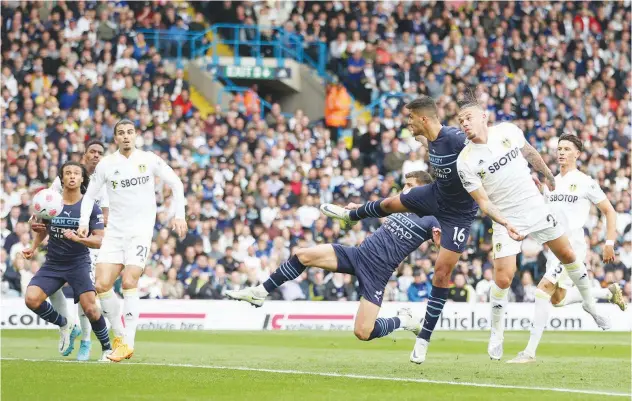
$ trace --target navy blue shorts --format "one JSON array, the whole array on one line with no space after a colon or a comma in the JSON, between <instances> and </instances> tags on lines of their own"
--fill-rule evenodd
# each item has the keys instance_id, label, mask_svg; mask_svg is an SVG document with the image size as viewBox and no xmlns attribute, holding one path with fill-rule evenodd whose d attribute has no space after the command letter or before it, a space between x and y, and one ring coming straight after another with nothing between
<instances>
[{"instance_id":1,"label":"navy blue shorts","mask_svg":"<svg viewBox=\"0 0 632 401\"><path fill-rule=\"evenodd\" d=\"M73 290L74 296L74 302L78 304L80 295L86 292L92 291L97 292L91 278L91 266L88 258L88 263L81 263L74 266L63 266L63 269L47 262L43 264L39 271L35 275L30 282L28 286L36 286L42 289L47 296L50 296L63 286L67 282Z\"/></svg>"},{"instance_id":2,"label":"navy blue shorts","mask_svg":"<svg viewBox=\"0 0 632 401\"><path fill-rule=\"evenodd\" d=\"M338 271L351 272L358 278L360 296L377 306L381 306L383 299L384 291L388 282L396 267L391 268L380 266L370 260L360 252L358 248L336 244L332 244L334 250L337 258L338 267Z\"/></svg>"},{"instance_id":3,"label":"navy blue shorts","mask_svg":"<svg viewBox=\"0 0 632 401\"><path fill-rule=\"evenodd\" d=\"M461 253L465 250L468 240L471 227L476 215L476 209L472 210L457 211L449 207L449 200L443 199L437 192L434 183L422 186L413 188L407 193L400 194L400 200L405 207L410 211L420 216L434 216L439 222L441 226L441 247L442 247L454 252Z\"/></svg>"}]
</instances>

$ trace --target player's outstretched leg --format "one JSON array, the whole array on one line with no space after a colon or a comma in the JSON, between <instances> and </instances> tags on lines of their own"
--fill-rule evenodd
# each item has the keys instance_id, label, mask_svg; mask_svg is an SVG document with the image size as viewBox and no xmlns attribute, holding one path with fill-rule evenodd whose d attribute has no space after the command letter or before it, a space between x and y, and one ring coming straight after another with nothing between
<instances>
[{"instance_id":1,"label":"player's outstretched leg","mask_svg":"<svg viewBox=\"0 0 632 401\"><path fill-rule=\"evenodd\" d=\"M25 302L26 306L44 320L60 327L60 333L59 352L64 356L68 356L74 348L74 341L81 333L79 327L74 323L72 319L60 315L50 303L46 301L47 296L43 289L36 285L28 285L25 297Z\"/></svg>"},{"instance_id":2,"label":"player's outstretched leg","mask_svg":"<svg viewBox=\"0 0 632 401\"><path fill-rule=\"evenodd\" d=\"M90 323L92 330L99 341L101 345L103 354L100 361L109 361L106 356L112 353L112 348L105 319L101 313L96 302L96 294L92 290L81 294L79 299L82 310ZM87 358L83 360L89 359L89 353L90 349L88 349Z\"/></svg>"},{"instance_id":3,"label":"player's outstretched leg","mask_svg":"<svg viewBox=\"0 0 632 401\"><path fill-rule=\"evenodd\" d=\"M516 262L515 255L509 255L494 260L494 278L490 290L491 312L491 326L490 339L488 345L488 354L492 360L500 360L503 354L504 332L504 323L503 319L508 301L509 288L516 270Z\"/></svg>"},{"instance_id":4,"label":"player's outstretched leg","mask_svg":"<svg viewBox=\"0 0 632 401\"><path fill-rule=\"evenodd\" d=\"M593 296L597 299L601 299L606 300L618 306L624 312L626 308L626 303L620 288L618 284L612 283L606 288L593 288L592 290ZM561 307L572 304L582 302L583 299L578 289L574 286L567 289L561 288L557 288L552 300L553 306L557 307Z\"/></svg>"},{"instance_id":5,"label":"player's outstretched leg","mask_svg":"<svg viewBox=\"0 0 632 401\"><path fill-rule=\"evenodd\" d=\"M82 333L79 350L77 356L77 360L81 361L85 361L89 360L91 348L91 335L92 331L91 326L91 322L84 312L83 308L80 303L77 306L78 317L81 328Z\"/></svg>"},{"instance_id":6,"label":"player's outstretched leg","mask_svg":"<svg viewBox=\"0 0 632 401\"><path fill-rule=\"evenodd\" d=\"M268 294L286 282L296 279L303 273L307 266L319 267L329 271L337 271L337 257L332 245L328 244L324 244L309 248L299 248L294 256L280 265L277 269L273 271L268 279L261 285L240 290L226 292L227 297L234 300L240 300L248 302L256 307L262 306ZM352 273L348 272L339 271L342 273Z\"/></svg>"},{"instance_id":7,"label":"player's outstretched leg","mask_svg":"<svg viewBox=\"0 0 632 401\"><path fill-rule=\"evenodd\" d=\"M418 334L414 348L410 355L410 361L419 364L425 361L430 339L446 302L449 290L451 272L460 257L459 253L451 251L442 247L439 252L437 260L435 264L435 273L433 279L433 283L426 308L425 316L421 330Z\"/></svg>"},{"instance_id":8,"label":"player's outstretched leg","mask_svg":"<svg viewBox=\"0 0 632 401\"><path fill-rule=\"evenodd\" d=\"M66 317L70 316L68 312L67 301L61 287L60 289L49 296L50 303L51 303L55 311L56 311L62 316ZM60 327L60 336L59 343L60 349L62 344L67 340L65 336L66 336L65 330Z\"/></svg>"},{"instance_id":9,"label":"player's outstretched leg","mask_svg":"<svg viewBox=\"0 0 632 401\"><path fill-rule=\"evenodd\" d=\"M592 286L588 276L587 270L582 261L577 260L566 234L556 239L546 243L565 268L567 273L579 291L583 300L582 305L583 309L591 315L599 327L605 330L609 329L612 325L606 316L599 315L596 308L596 303L592 293Z\"/></svg>"}]
</instances>

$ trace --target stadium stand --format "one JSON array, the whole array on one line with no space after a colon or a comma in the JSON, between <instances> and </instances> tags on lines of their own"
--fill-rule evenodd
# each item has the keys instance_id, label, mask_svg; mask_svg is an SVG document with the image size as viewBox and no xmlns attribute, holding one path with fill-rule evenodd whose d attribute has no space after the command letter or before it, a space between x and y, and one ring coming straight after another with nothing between
<instances>
[{"instance_id":1,"label":"stadium stand","mask_svg":"<svg viewBox=\"0 0 632 401\"><path fill-rule=\"evenodd\" d=\"M151 262L139 284L143 298L221 299L225 290L260 284L296 247L328 242L356 245L379 226L378 220L367 220L346 232L319 214L318 205L325 202L343 203L385 197L399 190L403 172L428 168L426 150L415 143L406 127L405 102L421 93L436 97L444 123L455 125L456 103L469 87L476 86L494 121L514 121L554 170L557 139L563 132L579 135L586 147L581 169L596 179L616 207L618 240L616 262L603 266L600 260L606 225L595 209L585 232L591 248L587 259L596 287L618 282L630 298L632 259L630 203L630 120L632 85L630 57L630 2L443 2L427 1L375 3L281 1L204 3L132 2L22 2L2 2L1 172L3 189L0 200L0 262L3 296L19 296L42 261L21 259L20 252L29 242L30 199L35 191L51 183L63 161L79 159L87 139L100 138L112 152L113 127L118 118L129 118L139 126L141 148L159 153L181 176L187 193L189 233L183 241L176 240L166 226L171 201L163 190L157 194L160 204ZM307 116L300 110L282 110L276 103L260 118L258 101L266 96L253 86L226 109L215 104L194 106L208 101L189 85L186 72L167 60L176 57L179 39L189 32L204 32L210 22L282 27L303 37L306 43L319 42L327 44L327 73L344 84L335 86L342 100L328 99L327 116ZM482 215L473 226L469 247L455 270L455 288L466 290L468 302L486 301L490 280L491 220ZM356 300L355 279L308 269L298 280L273 294L275 299ZM425 300L419 296L430 281L436 249L426 244L402 265L387 288L385 300ZM512 300L533 302L534 285L544 272L544 248L526 239L520 259L521 273L512 286ZM172 41L158 51L148 29L169 30ZM352 119L350 95L370 110L370 120ZM339 127L353 132L349 141L337 140Z\"/></svg>"}]
</instances>

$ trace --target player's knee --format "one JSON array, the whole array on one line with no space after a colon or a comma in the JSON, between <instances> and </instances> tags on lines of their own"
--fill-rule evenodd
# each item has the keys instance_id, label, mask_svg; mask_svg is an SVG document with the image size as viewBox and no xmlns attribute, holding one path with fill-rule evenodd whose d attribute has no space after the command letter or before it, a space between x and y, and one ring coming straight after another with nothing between
<instances>
[{"instance_id":1,"label":"player's knee","mask_svg":"<svg viewBox=\"0 0 632 401\"><path fill-rule=\"evenodd\" d=\"M108 292L112 287L110 284L103 281L100 281L98 278L95 283L95 287L97 292L97 294L102 294Z\"/></svg>"},{"instance_id":2,"label":"player's knee","mask_svg":"<svg viewBox=\"0 0 632 401\"><path fill-rule=\"evenodd\" d=\"M440 262L435 265L435 269L433 279L433 285L444 288L449 285L452 268L450 264Z\"/></svg>"},{"instance_id":3,"label":"player's knee","mask_svg":"<svg viewBox=\"0 0 632 401\"><path fill-rule=\"evenodd\" d=\"M372 332L373 328L367 325L362 325L354 328L354 333L357 338L362 341L368 341Z\"/></svg>"},{"instance_id":4,"label":"player's knee","mask_svg":"<svg viewBox=\"0 0 632 401\"><path fill-rule=\"evenodd\" d=\"M313 257L311 257L309 250L310 249L304 248L299 248L295 251L295 255L303 265L308 265L312 264L313 260L312 262Z\"/></svg>"},{"instance_id":5,"label":"player's knee","mask_svg":"<svg viewBox=\"0 0 632 401\"><path fill-rule=\"evenodd\" d=\"M568 264L572 263L576 261L576 256L574 252L571 247L568 247L558 251L557 258L564 264Z\"/></svg>"},{"instance_id":6,"label":"player's knee","mask_svg":"<svg viewBox=\"0 0 632 401\"><path fill-rule=\"evenodd\" d=\"M100 311L95 302L84 306L82 305L83 310L86 317L91 321L97 321L100 316Z\"/></svg>"},{"instance_id":7,"label":"player's knee","mask_svg":"<svg viewBox=\"0 0 632 401\"><path fill-rule=\"evenodd\" d=\"M537 288L543 291L548 294L552 295L556 290L556 286L552 283L546 279L544 279L538 284Z\"/></svg>"},{"instance_id":8,"label":"player's knee","mask_svg":"<svg viewBox=\"0 0 632 401\"><path fill-rule=\"evenodd\" d=\"M560 288L557 288L551 297L551 302L553 306L558 307L560 306L566 295L566 291Z\"/></svg>"},{"instance_id":9,"label":"player's knee","mask_svg":"<svg viewBox=\"0 0 632 401\"><path fill-rule=\"evenodd\" d=\"M43 301L38 297L34 295L27 292L26 296L25 297L25 303L26 305L30 310L34 310L38 309L41 305Z\"/></svg>"},{"instance_id":10,"label":"player's knee","mask_svg":"<svg viewBox=\"0 0 632 401\"><path fill-rule=\"evenodd\" d=\"M132 289L137 288L138 282L138 278L135 277L131 275L124 275L122 279L122 288L126 290L128 289Z\"/></svg>"},{"instance_id":11,"label":"player's knee","mask_svg":"<svg viewBox=\"0 0 632 401\"><path fill-rule=\"evenodd\" d=\"M497 274L496 279L495 277L494 281L498 287L502 289L506 289L510 287L513 278L508 275L502 274Z\"/></svg>"}]
</instances>

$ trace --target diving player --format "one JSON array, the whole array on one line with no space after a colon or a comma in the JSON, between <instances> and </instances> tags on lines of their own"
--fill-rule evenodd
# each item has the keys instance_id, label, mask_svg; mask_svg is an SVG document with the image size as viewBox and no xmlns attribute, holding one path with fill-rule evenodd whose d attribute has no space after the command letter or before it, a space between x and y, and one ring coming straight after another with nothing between
<instances>
[{"instance_id":1,"label":"diving player","mask_svg":"<svg viewBox=\"0 0 632 401\"><path fill-rule=\"evenodd\" d=\"M89 176L92 176L97 165L103 156L106 148L102 142L93 139L87 142L85 146L85 151L81 163L86 169ZM81 340L77 360L84 361L88 360L90 355L91 345L90 337L91 331L91 325L89 320L86 316L79 303L77 305L80 327L81 325ZM63 316L69 316L67 309L67 303L62 289L49 296L52 306ZM106 190L102 188L95 202L102 210L104 218L104 225L107 226L109 203ZM121 316L108 316L114 332L115 337L123 337L122 328L122 324L115 324L121 321ZM46 233L46 227L43 223L37 222L31 219L31 227L34 232ZM60 178L56 177L50 188L51 189L63 194L63 189ZM94 269L98 253L98 249L94 248L89 249L92 262L92 276L94 280Z\"/></svg>"},{"instance_id":2,"label":"diving player","mask_svg":"<svg viewBox=\"0 0 632 401\"><path fill-rule=\"evenodd\" d=\"M60 175L63 185L62 195L64 202L64 207L60 214L47 225L47 233L37 232L31 247L22 251L25 259L31 259L42 241L49 235L48 251L45 262L30 282L25 295L25 304L34 312L46 321L60 326L62 335L59 348L62 355L67 356L73 351L75 338L80 335L80 330L71 318L59 314L46 298L57 291L67 282L73 289L75 303L79 302L91 323L93 331L101 343L103 352L102 361L107 361L106 356L112 352L106 323L96 304L96 291L91 276L91 261L88 248L100 248L104 229L103 215L98 205L93 205L89 218L89 236L80 239L74 231L78 226L80 209L82 204L82 195L89 181L87 170L79 163L68 161L61 167Z\"/></svg>"},{"instance_id":3,"label":"diving player","mask_svg":"<svg viewBox=\"0 0 632 401\"><path fill-rule=\"evenodd\" d=\"M502 322L510 285L516 269L516 255L521 252L521 241L528 234L540 243L546 244L562 263L582 295L584 309L591 314L599 326L605 329L610 326L609 320L597 313L586 268L581 260L577 259L562 226L557 220L551 208L545 202L532 179L527 160L537 170L544 173L554 190L555 182L552 174L537 151L525 141L523 132L513 123L503 123L488 128L486 111L474 100L463 104L458 116L460 125L471 140L459 156L457 163L458 173L464 187L487 215L493 220L494 266L494 281L490 291L492 307L491 335L488 345L488 353L491 359L499 361L503 354L504 328Z\"/></svg>"},{"instance_id":4,"label":"diving player","mask_svg":"<svg viewBox=\"0 0 632 401\"><path fill-rule=\"evenodd\" d=\"M328 271L355 275L358 277L361 299L355 322L354 333L358 339L365 341L386 336L400 327L418 334L420 327L419 318L413 316L411 310L406 308L398 311L397 317L387 318L378 318L385 288L392 274L406 257L426 241L432 238L438 244L440 236L439 223L433 216L420 217L411 213L402 213L389 216L380 228L356 247L343 246L338 244L324 244L309 248L299 248L295 255L276 269L267 281L258 286L236 291L227 291L226 295L232 299L246 301L258 307L262 305L268 293L288 281L293 280L300 276L307 266L318 267ZM404 191L432 182L431 176L426 172L416 171L406 174Z\"/></svg>"},{"instance_id":5,"label":"diving player","mask_svg":"<svg viewBox=\"0 0 632 401\"><path fill-rule=\"evenodd\" d=\"M449 292L451 272L458 261L468 241L470 229L478 208L474 201L463 188L456 171L456 161L459 154L465 146L466 137L459 129L442 125L437 114L437 107L433 99L424 95L405 106L410 112L408 124L416 140L427 143L431 165L437 180L431 184L406 190L398 195L385 199L367 203L353 210L349 210L327 204L321 206L321 211L328 216L342 221L348 225L368 217L385 217L394 213L412 212L420 216L435 216L441 227L441 246L435 266L433 282L422 330L419 334L410 357L411 362L421 363L425 360L430 338L445 304Z\"/></svg>"},{"instance_id":6,"label":"diving player","mask_svg":"<svg viewBox=\"0 0 632 401\"><path fill-rule=\"evenodd\" d=\"M558 145L558 161L561 171L555 178L555 191L549 193L545 192L546 199L554 212L557 220L565 229L578 260L586 260L587 246L584 235L584 227L589 216L591 204L595 204L606 218L607 235L603 253L603 262L608 263L614 259L614 245L616 237L616 212L599 185L590 177L577 169L577 161L583 149L582 141L577 136L565 134L560 137ZM535 362L536 351L549 317L549 302L558 307L582 301L582 296L568 276L563 266L550 250L547 254L547 270L536 291L536 300L534 321L527 348L507 363L526 363ZM607 299L618 306L623 311L626 306L619 284L614 283L606 288L593 288L593 293L597 299Z\"/></svg>"},{"instance_id":7,"label":"diving player","mask_svg":"<svg viewBox=\"0 0 632 401\"><path fill-rule=\"evenodd\" d=\"M173 193L176 212L172 225L178 236L183 237L188 229L185 220L185 200L182 182L172 169L158 156L153 153L136 149L135 143L137 135L133 122L123 119L114 126L114 139L119 148L116 152L103 158L97 166L93 177L87 190L82 204L78 235L83 238L87 235L90 211L102 187L106 185L110 206L110 212L107 230L96 262L96 287L104 314L115 316L119 315L120 305L112 289L114 282L123 270L122 284L124 299L123 313L125 321L124 339L116 338L114 342L114 351L106 357L116 362L132 357L134 350L134 343L139 313L138 281L143 272L152 241L156 213L155 176L170 187Z\"/></svg>"}]
</instances>

